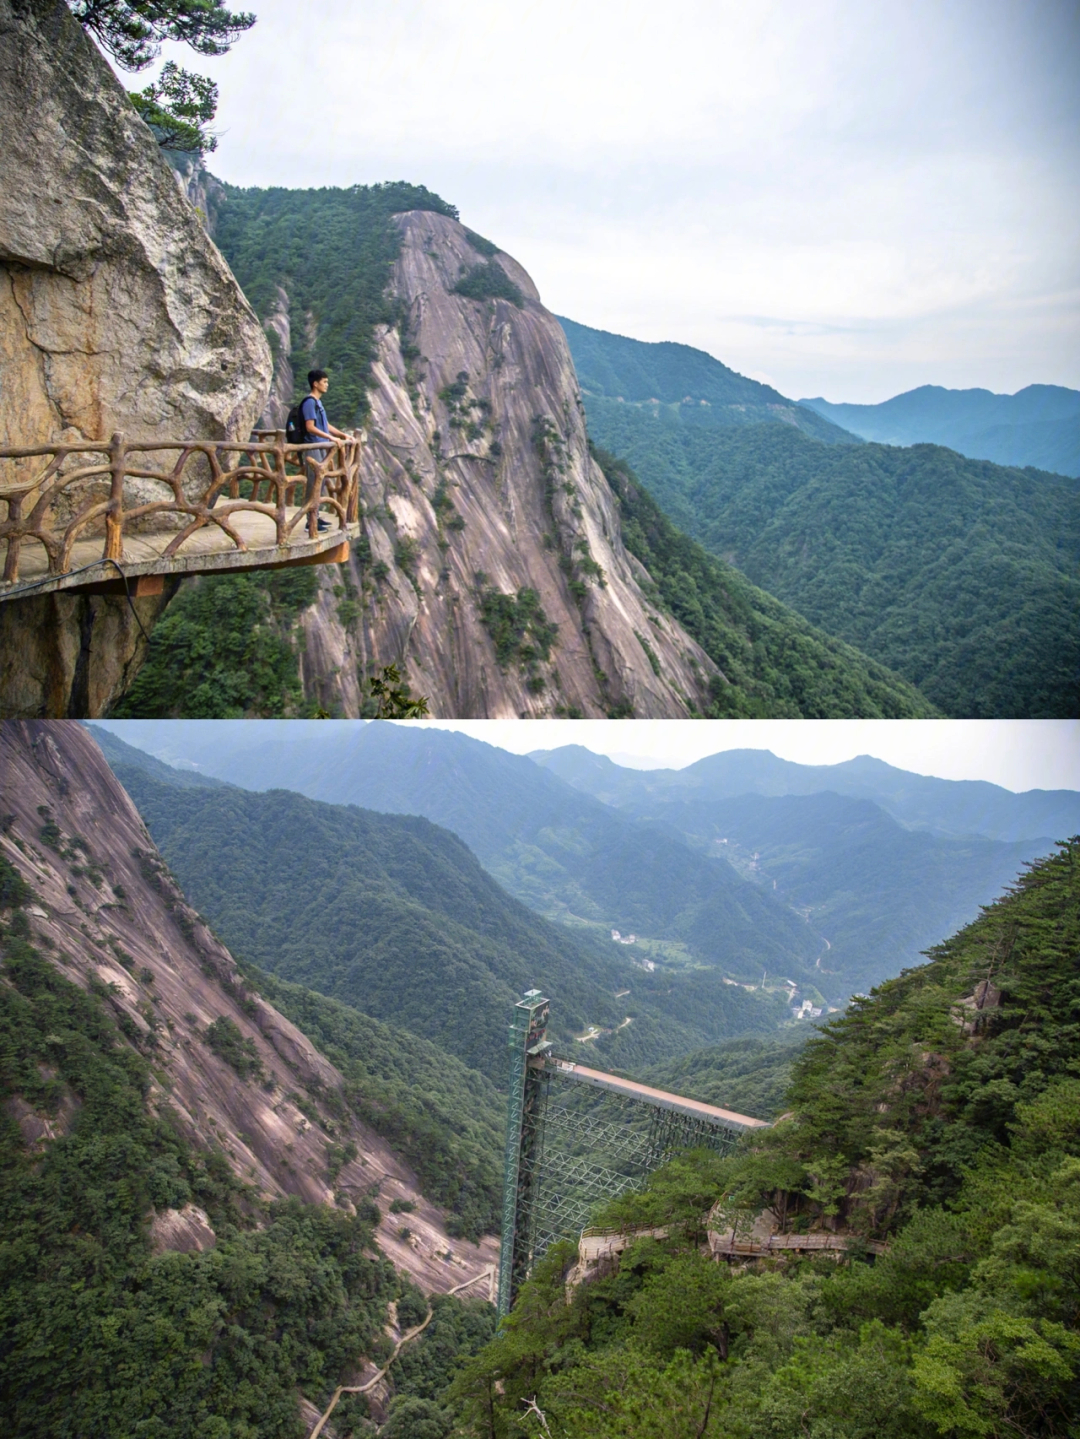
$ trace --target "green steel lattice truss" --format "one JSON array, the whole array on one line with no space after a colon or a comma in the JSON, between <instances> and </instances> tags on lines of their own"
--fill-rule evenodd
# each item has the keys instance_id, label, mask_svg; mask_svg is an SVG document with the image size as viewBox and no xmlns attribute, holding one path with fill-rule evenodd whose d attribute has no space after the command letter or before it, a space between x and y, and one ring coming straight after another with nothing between
<instances>
[{"instance_id":1,"label":"green steel lattice truss","mask_svg":"<svg viewBox=\"0 0 1080 1439\"><path fill-rule=\"evenodd\" d=\"M550 1004L532 990L515 1007L510 1030L511 1066L504 1179L501 1258L498 1303L500 1315L506 1314L533 1265L557 1239L577 1236L598 1204L640 1185L646 1176L680 1150L701 1146L727 1153L737 1142L739 1128L667 1108L658 1108L648 1100L624 1095L604 1095L604 1115L617 1114L615 1121L576 1111L565 1102L571 1071L553 1061L550 1044L544 1038Z\"/></svg>"},{"instance_id":2,"label":"green steel lattice truss","mask_svg":"<svg viewBox=\"0 0 1080 1439\"><path fill-rule=\"evenodd\" d=\"M629 1114L625 1123L599 1123L586 1116L576 1114L549 1099L544 1117L540 1175L532 1216L532 1257L534 1262L559 1238L578 1234L598 1204L640 1185L644 1178L681 1150L706 1146L726 1153L735 1145L737 1134L686 1116L653 1109L646 1133L636 1132ZM623 1098L615 1103L629 1111L643 1108L642 1102ZM557 1070L552 1082L560 1083Z\"/></svg>"}]
</instances>

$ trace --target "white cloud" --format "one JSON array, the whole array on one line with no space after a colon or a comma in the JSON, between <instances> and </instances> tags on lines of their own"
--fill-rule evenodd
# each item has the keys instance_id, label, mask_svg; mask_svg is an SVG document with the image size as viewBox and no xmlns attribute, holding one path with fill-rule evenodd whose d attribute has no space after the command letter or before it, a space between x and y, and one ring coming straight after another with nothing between
<instances>
[{"instance_id":1,"label":"white cloud","mask_svg":"<svg viewBox=\"0 0 1080 1439\"><path fill-rule=\"evenodd\" d=\"M704 0L561 0L455 3L445 0L323 0L315 6L261 0L257 25L224 60L203 64L221 82L223 135L215 170L240 184L347 184L405 177L439 191L529 268L549 306L582 321L649 339L676 339L701 346L741 371L767 371L788 394L870 401L925 382L1013 389L1035 381L1080 385L1076 87L1080 13L1071 1L915 0L901 7L883 0Z\"/></svg>"}]
</instances>

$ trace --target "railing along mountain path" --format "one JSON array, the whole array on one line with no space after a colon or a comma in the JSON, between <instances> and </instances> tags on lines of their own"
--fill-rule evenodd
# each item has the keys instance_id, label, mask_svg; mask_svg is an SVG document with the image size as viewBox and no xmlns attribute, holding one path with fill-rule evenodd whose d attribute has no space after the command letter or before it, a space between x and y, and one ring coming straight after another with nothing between
<instances>
[{"instance_id":1,"label":"railing along mountain path","mask_svg":"<svg viewBox=\"0 0 1080 1439\"><path fill-rule=\"evenodd\" d=\"M304 446L287 444L284 431L256 431L249 442L196 440L129 441L119 431L108 441L0 449L0 545L3 555L0 601L55 590L95 587L120 578L136 581L135 593L160 593L165 576L344 560L348 540L359 535L359 473L362 436Z\"/></svg>"}]
</instances>

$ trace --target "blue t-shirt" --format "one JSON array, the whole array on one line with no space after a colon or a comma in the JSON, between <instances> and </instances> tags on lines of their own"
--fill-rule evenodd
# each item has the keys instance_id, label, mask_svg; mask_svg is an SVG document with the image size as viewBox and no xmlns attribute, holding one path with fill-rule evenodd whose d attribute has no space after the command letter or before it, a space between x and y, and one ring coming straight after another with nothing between
<instances>
[{"instance_id":1,"label":"blue t-shirt","mask_svg":"<svg viewBox=\"0 0 1080 1439\"><path fill-rule=\"evenodd\" d=\"M303 401L301 407L301 415L305 423L305 434L306 432L306 421L313 420L316 428L326 433L330 430L325 409L320 400L309 394ZM322 436L309 437L308 442L313 443Z\"/></svg>"}]
</instances>

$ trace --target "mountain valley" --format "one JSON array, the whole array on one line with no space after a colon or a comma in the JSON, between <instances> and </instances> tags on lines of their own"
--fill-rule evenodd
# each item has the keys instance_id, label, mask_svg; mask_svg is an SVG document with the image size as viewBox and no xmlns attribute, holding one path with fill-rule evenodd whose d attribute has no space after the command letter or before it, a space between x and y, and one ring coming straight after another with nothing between
<instances>
[{"instance_id":1,"label":"mountain valley","mask_svg":"<svg viewBox=\"0 0 1080 1439\"><path fill-rule=\"evenodd\" d=\"M775 999L788 996L791 985L816 1005L837 1004L911 965L939 935L975 917L986 894L999 892L1024 862L1049 852L1054 837L1080 828L1080 802L1072 791L1015 795L996 787L929 780L869 760L818 769L791 765L761 751L725 752L678 771L632 771L575 746L526 759L456 733L389 724L143 722L109 722L108 730L201 776L261 790L268 775L312 799L398 814L420 814L460 836L497 883L532 910L611 951L610 930L636 935L636 946L620 952L656 963L654 975L638 971L632 988L639 999L657 975L687 983L705 967L744 985L759 986L763 968Z\"/></svg>"},{"instance_id":2,"label":"mountain valley","mask_svg":"<svg viewBox=\"0 0 1080 1439\"><path fill-rule=\"evenodd\" d=\"M261 6L233 13L229 0L0 0L0 1106L0 1439L1080 1439L1080 392L1070 356L1069 145L1077 16L1007 7L649 7ZM687 334L725 354L593 328L553 309L652 335ZM304 433L309 388L340 444ZM896 395L876 405L789 398L793 393Z\"/></svg>"},{"instance_id":3,"label":"mountain valley","mask_svg":"<svg viewBox=\"0 0 1080 1439\"><path fill-rule=\"evenodd\" d=\"M176 788L157 782L130 761L125 747L106 735L103 742L116 773L136 801L157 843L194 899L237 954L265 969L400 1024L445 1048L502 1085L505 1017L521 991L538 984L554 1001L553 1036L572 1051L575 1034L601 1031L590 1046L610 1064L633 1067L749 1031L768 1032L787 1016L783 996L752 993L726 980L726 970L749 953L748 969L764 954L779 964L815 953L804 923L731 873L698 861L698 893L686 882L653 923L689 930L689 944L703 959L648 972L637 955L612 944L607 932L551 924L505 894L457 838L421 818L318 803L280 789L257 793L221 786ZM730 957L727 967L708 961L709 947L694 944L694 930L707 928L719 912L743 919L735 937L721 934L718 949ZM653 877L654 897L678 882L678 851ZM299 903L291 883L297 851L304 855L305 894ZM651 850L647 835L638 840L636 863L647 865ZM258 887L252 877L276 872L283 880Z\"/></svg>"},{"instance_id":4,"label":"mountain valley","mask_svg":"<svg viewBox=\"0 0 1080 1439\"><path fill-rule=\"evenodd\" d=\"M0 1414L14 1430L60 1436L73 1415L86 1433L120 1413L200 1436L200 1416L227 1417L273 1439L309 1430L335 1384L376 1378L370 1401L342 1401L330 1431L344 1439L422 1417L436 1435L484 1433L476 1404L489 1391L499 1414L530 1381L528 1354L547 1354L538 1393L555 1434L626 1435L595 1402L588 1373L617 1374L637 1432L726 1436L738 1411L749 1439L793 1435L784 1395L818 1418L870 1415L889 1439L960 1439L987 1404L1037 1437L1066 1436L1075 1302L1071 1153L1075 1151L1075 841L1036 863L954 937L825 1026L777 1025L763 996L729 988L743 1031L704 1049L656 1023L667 1057L623 1054L643 1080L781 1121L725 1160L702 1151L674 1161L596 1215L600 1224L651 1230L607 1270L567 1281L575 1245L551 1249L497 1337L485 1302L494 1254L501 1122L498 1084L452 1056L463 1029L496 1033L496 1010L539 957L566 1003L590 1005L631 969L623 954L541 920L500 892L459 840L429 820L324 803L281 790L250 790L192 767L207 760L285 778L287 736L253 744L245 726L140 724L138 739L167 738L171 764L96 730L161 845L160 852L87 730L74 724L8 723L2 729L6 813L0 831L0 1266ZM1018 847L1046 816L1068 817L1069 793L1024 796L921 779L873 761L810 770L759 753L719 755L682 771L627 772L573 749L522 760L509 826L528 810L530 769L551 812L563 790L604 811L551 770L618 794L623 810L726 805L732 817L752 797L794 834L791 806L841 803L898 825L867 793L947 830L951 796ZM848 1258L726 1262L722 1229L834 1238ZM309 773L352 773L327 726L290 725ZM483 747L472 741L447 751L472 807L483 794ZM428 1310L431 1324L384 1381L376 1366ZM439 752L417 749L411 770L438 793ZM804 835L793 873L769 856L786 886L815 876ZM189 901L199 890L201 910L245 946L236 960ZM640 830L654 847L694 815ZM374 736L464 739L371 724ZM866 1373L880 1374L888 1410L866 1396ZM398 1008L393 1024L341 999ZM946 848L956 840L910 828L900 833ZM496 1001L488 1021L477 998L485 985ZM379 772L408 771L406 748ZM988 1354L979 1336L988 1322L999 1337ZM79 1275L79 1303L61 1304Z\"/></svg>"},{"instance_id":5,"label":"mountain valley","mask_svg":"<svg viewBox=\"0 0 1080 1439\"><path fill-rule=\"evenodd\" d=\"M685 717L709 713L726 688L725 712L801 713L798 685L771 686L745 662L725 676L622 540L618 500L591 452L566 337L521 264L459 221L456 209L423 186L402 182L312 190L244 189L219 182L192 156L163 148L96 44L112 23L97 11L38 2L3 6L9 129L20 137L4 172L20 201L8 217L5 390L20 397L17 447L104 442L116 428L131 440L247 440L253 424L279 428L313 364L331 371L330 414L341 428L362 430L359 535L314 569L281 568L277 559L224 575L216 559L161 558L166 584L122 600L111 593L8 593L0 615L0 684L7 716L378 714L380 684L435 715ZM916 690L745 585L726 615L742 652L753 653L761 616L775 641L788 632L832 674L824 694L807 697L814 712L907 715L933 711ZM159 495L171 481L148 474L126 480L126 507ZM17 536L5 566L12 584L20 545L44 542ZM207 510L193 522L201 542L214 533ZM805 410L805 423L830 433L834 426ZM123 542L101 562L124 565ZM58 519L47 506L32 524ZM46 190L25 179L52 176Z\"/></svg>"}]
</instances>

